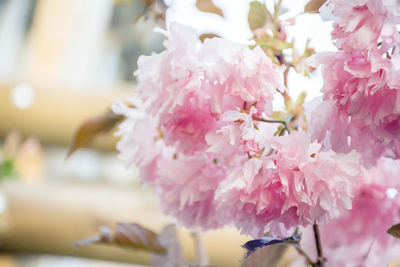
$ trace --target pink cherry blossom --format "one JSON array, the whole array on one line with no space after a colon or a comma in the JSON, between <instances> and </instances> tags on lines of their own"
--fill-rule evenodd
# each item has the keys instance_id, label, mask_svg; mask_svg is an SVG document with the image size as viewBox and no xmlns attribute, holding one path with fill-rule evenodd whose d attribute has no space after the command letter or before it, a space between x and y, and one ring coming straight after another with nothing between
<instances>
[{"instance_id":1,"label":"pink cherry blossom","mask_svg":"<svg viewBox=\"0 0 400 267\"><path fill-rule=\"evenodd\" d=\"M324 20L334 20L332 38L336 40L336 45L348 52L352 52L356 50L365 52L372 49L376 49L379 40L383 42L380 44L384 47L391 46L400 41L400 35L397 30L396 25L400 21L398 0L354 0L350 1L346 0L329 0L321 9L321 15Z\"/></svg>"},{"instance_id":2,"label":"pink cherry blossom","mask_svg":"<svg viewBox=\"0 0 400 267\"><path fill-rule=\"evenodd\" d=\"M139 82L137 89L140 98L144 100L146 113L155 118L163 134L167 145L175 145L179 152L189 154L206 148L205 135L215 130L221 114L228 110L235 110L248 109L252 104L256 107L259 113L271 113L273 95L277 89L284 90L281 80L280 69L274 66L271 61L262 51L259 47L252 50L245 45L230 42L219 38L207 39L203 45L199 44L196 33L193 29L176 24L171 24L171 31L165 33L168 38L165 42L166 50L157 55L140 57L138 64L139 68L135 73Z\"/></svg>"},{"instance_id":3,"label":"pink cherry blossom","mask_svg":"<svg viewBox=\"0 0 400 267\"><path fill-rule=\"evenodd\" d=\"M364 0L345 1L341 0L330 0L321 10L323 18L334 20L332 36L341 51L321 54L316 57L316 62L321 65L324 80L323 95L324 102L316 109L310 120L310 128L313 136L320 141L329 149L333 149L338 152L348 152L354 149L361 153L362 162L367 166L374 165L381 155L394 158L400 158L400 107L398 103L400 98L400 78L398 74L400 67L400 56L399 52L400 36L397 29L400 18L396 1Z\"/></svg>"},{"instance_id":4,"label":"pink cherry blossom","mask_svg":"<svg viewBox=\"0 0 400 267\"><path fill-rule=\"evenodd\" d=\"M400 157L400 111L397 101L400 97L400 83L388 79L392 74L392 66L375 70L376 66L365 58L353 58L344 51L318 55L317 59L321 65L324 78L324 86L322 90L324 94L324 101L315 110L310 117L310 130L319 141L323 142L324 138L328 137L328 147L340 152L347 152L354 149L361 153L364 164L371 165L382 155L395 158ZM396 87L391 87L392 83Z\"/></svg>"},{"instance_id":5,"label":"pink cherry blossom","mask_svg":"<svg viewBox=\"0 0 400 267\"><path fill-rule=\"evenodd\" d=\"M321 151L321 144L312 141L307 132L281 132L289 135L273 137L280 123L267 123L264 119L271 115L273 97L276 90L286 90L281 83L281 70L273 65L271 60L258 48L251 50L247 46L230 42L217 38L206 40L204 44L198 43L195 30L173 23L170 31L165 33L168 39L165 43L166 50L159 54L140 58L136 75L138 79L136 110L120 104L114 107L115 112L126 115L127 119L120 127L121 140L117 146L121 156L130 164L138 165L143 182L151 186L160 200L163 211L176 218L177 222L191 228L211 229L233 224L245 233L260 237L268 228L272 235L282 235L298 226L324 222L339 215L342 210L351 208L352 193L359 175L357 153L337 154L331 150Z\"/></svg>"},{"instance_id":6,"label":"pink cherry blossom","mask_svg":"<svg viewBox=\"0 0 400 267\"><path fill-rule=\"evenodd\" d=\"M245 45L229 42L219 38L208 40L201 46L194 29L172 23L170 32L164 32L168 39L164 42L166 49L162 53L140 58L138 64L139 68L135 73L138 79L136 109L129 108L121 104L115 105L114 111L127 116L127 120L121 124L119 133L121 139L117 146L121 156L130 164L138 165L143 182L152 186L154 191L161 201L161 205L166 214L172 215L181 223L189 227L214 228L230 224L235 219L221 220L214 195L222 180L226 179L226 172L231 168L240 166L248 160L248 153L254 154L260 152L265 133L272 136L277 126L270 128L263 126L257 132L252 116L263 116L271 113L273 94L278 90L286 90L281 82L281 72L263 52L260 48L250 49Z\"/></svg>"},{"instance_id":7,"label":"pink cherry blossom","mask_svg":"<svg viewBox=\"0 0 400 267\"><path fill-rule=\"evenodd\" d=\"M398 193L400 189L400 182L398 178L400 174L400 162L387 159L381 159L375 167L365 171L365 177L361 181L355 193L352 210L346 211L338 218L321 227L321 232L323 245L330 262L329 266L353 266L357 263L363 266L378 266L373 264L385 265L398 256L398 250L400 247L398 240L391 236L386 232L390 227L400 221L400 196ZM346 262L350 262L354 265L340 265Z\"/></svg>"},{"instance_id":8,"label":"pink cherry blossom","mask_svg":"<svg viewBox=\"0 0 400 267\"><path fill-rule=\"evenodd\" d=\"M274 235L285 235L299 225L305 226L314 222L323 223L329 219L337 217L343 209L351 208L352 191L357 183L357 178L360 174L357 154L342 155L331 152L320 152L320 144L312 143L308 134L304 132L296 132L286 136L273 138L271 146L272 150L270 157L262 158L252 158L245 163L242 168L237 168L228 174L226 179L221 184L216 193L216 197L221 208L221 214L227 218L235 218L235 224L244 233L260 237L268 228Z\"/></svg>"}]
</instances>

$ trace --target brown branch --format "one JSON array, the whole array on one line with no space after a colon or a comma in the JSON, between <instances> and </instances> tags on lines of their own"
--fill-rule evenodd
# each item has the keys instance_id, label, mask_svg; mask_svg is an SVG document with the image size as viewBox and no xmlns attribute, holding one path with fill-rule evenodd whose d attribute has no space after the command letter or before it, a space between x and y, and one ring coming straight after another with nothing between
<instances>
[{"instance_id":1,"label":"brown branch","mask_svg":"<svg viewBox=\"0 0 400 267\"><path fill-rule=\"evenodd\" d=\"M318 225L315 223L313 226L314 235L317 252L317 257L316 266L319 267L324 267L325 265L325 259L323 256L322 245L321 245L319 229Z\"/></svg>"}]
</instances>

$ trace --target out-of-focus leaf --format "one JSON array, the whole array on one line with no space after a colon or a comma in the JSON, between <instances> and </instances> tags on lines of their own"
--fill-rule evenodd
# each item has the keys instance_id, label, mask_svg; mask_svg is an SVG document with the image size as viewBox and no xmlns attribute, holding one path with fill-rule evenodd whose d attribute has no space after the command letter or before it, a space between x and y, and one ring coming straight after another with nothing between
<instances>
[{"instance_id":1,"label":"out-of-focus leaf","mask_svg":"<svg viewBox=\"0 0 400 267\"><path fill-rule=\"evenodd\" d=\"M15 162L13 159L5 159L2 161L0 161L0 180L8 178L11 178L16 177L16 173Z\"/></svg>"},{"instance_id":2,"label":"out-of-focus leaf","mask_svg":"<svg viewBox=\"0 0 400 267\"><path fill-rule=\"evenodd\" d=\"M268 21L268 16L267 11L265 5L257 1L252 1L251 3L250 1L250 6L248 16L248 21L251 32L259 28L262 28Z\"/></svg>"},{"instance_id":3,"label":"out-of-focus leaf","mask_svg":"<svg viewBox=\"0 0 400 267\"><path fill-rule=\"evenodd\" d=\"M209 38L220 37L219 35L212 33L206 33L201 35L200 34L199 39L202 41L200 42L204 42L205 39Z\"/></svg>"},{"instance_id":4,"label":"out-of-focus leaf","mask_svg":"<svg viewBox=\"0 0 400 267\"><path fill-rule=\"evenodd\" d=\"M267 48L272 49L278 51L285 49L293 48L293 42L291 43L281 40L275 37L273 37L267 34L265 34L255 38L256 43L262 47L263 49L264 47Z\"/></svg>"},{"instance_id":5,"label":"out-of-focus leaf","mask_svg":"<svg viewBox=\"0 0 400 267\"><path fill-rule=\"evenodd\" d=\"M279 245L264 247L259 249L255 252L252 254L242 262L241 267L258 267L256 266L265 267L271 267L276 266L281 259L283 255L288 247L287 246L282 244L277 244Z\"/></svg>"},{"instance_id":6,"label":"out-of-focus leaf","mask_svg":"<svg viewBox=\"0 0 400 267\"><path fill-rule=\"evenodd\" d=\"M221 16L224 17L224 15L221 9L215 5L214 4L212 1L213 0L196 0L196 6L200 11L204 12L213 13Z\"/></svg>"},{"instance_id":7,"label":"out-of-focus leaf","mask_svg":"<svg viewBox=\"0 0 400 267\"><path fill-rule=\"evenodd\" d=\"M144 3L146 7L149 7L157 1L155 0L143 0L143 4Z\"/></svg>"},{"instance_id":8,"label":"out-of-focus leaf","mask_svg":"<svg viewBox=\"0 0 400 267\"><path fill-rule=\"evenodd\" d=\"M277 244L299 244L299 243L301 239L301 234L297 234L283 239L277 239L269 237L265 237L258 239L251 240L245 243L242 247L246 249L247 251L245 258L246 259L258 249L263 247L272 245Z\"/></svg>"},{"instance_id":9,"label":"out-of-focus leaf","mask_svg":"<svg viewBox=\"0 0 400 267\"><path fill-rule=\"evenodd\" d=\"M71 145L68 154L67 158L78 149L83 147L87 147L90 143L97 135L106 133L112 130L126 117L113 113L111 109L106 112L98 116L93 117L86 121L80 126L76 132Z\"/></svg>"},{"instance_id":10,"label":"out-of-focus leaf","mask_svg":"<svg viewBox=\"0 0 400 267\"><path fill-rule=\"evenodd\" d=\"M162 246L166 248L167 251L165 255L157 254L153 254L152 258L153 266L160 267L174 266L175 267L181 267L185 266L184 261L183 253L181 247L180 242L177 236L177 233L175 225L167 225L158 236L158 240Z\"/></svg>"},{"instance_id":11,"label":"out-of-focus leaf","mask_svg":"<svg viewBox=\"0 0 400 267\"><path fill-rule=\"evenodd\" d=\"M161 244L156 233L135 223L118 223L114 232L108 227L104 226L100 227L100 234L94 236L87 239L75 242L75 247L85 246L90 245L96 243L101 243L121 246L129 248L143 250L149 252L161 254L165 254L167 251L165 247Z\"/></svg>"},{"instance_id":12,"label":"out-of-focus leaf","mask_svg":"<svg viewBox=\"0 0 400 267\"><path fill-rule=\"evenodd\" d=\"M388 234L389 234L395 237L400 239L400 224L395 224L397 225L394 225L387 230Z\"/></svg>"},{"instance_id":13,"label":"out-of-focus leaf","mask_svg":"<svg viewBox=\"0 0 400 267\"><path fill-rule=\"evenodd\" d=\"M272 114L271 118L276 120L285 121L287 116L285 112L279 111L274 111Z\"/></svg>"},{"instance_id":14,"label":"out-of-focus leaf","mask_svg":"<svg viewBox=\"0 0 400 267\"><path fill-rule=\"evenodd\" d=\"M22 137L20 133L17 131L14 130L9 133L8 133L6 137L3 145L2 150L3 157L9 158L13 158L16 157L17 153L22 141Z\"/></svg>"},{"instance_id":15,"label":"out-of-focus leaf","mask_svg":"<svg viewBox=\"0 0 400 267\"><path fill-rule=\"evenodd\" d=\"M328 0L310 0L306 5L304 9L304 12L309 13L319 13L319 8Z\"/></svg>"},{"instance_id":16,"label":"out-of-focus leaf","mask_svg":"<svg viewBox=\"0 0 400 267\"><path fill-rule=\"evenodd\" d=\"M294 107L294 111L295 115L300 115L304 110L303 105L306 97L306 93L304 92L302 92L298 97L295 103Z\"/></svg>"}]
</instances>

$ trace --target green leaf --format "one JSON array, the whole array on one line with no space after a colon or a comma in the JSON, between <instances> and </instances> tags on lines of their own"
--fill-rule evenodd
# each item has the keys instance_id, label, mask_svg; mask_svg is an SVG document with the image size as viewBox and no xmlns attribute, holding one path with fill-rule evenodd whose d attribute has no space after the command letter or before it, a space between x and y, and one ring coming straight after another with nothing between
<instances>
[{"instance_id":1,"label":"green leaf","mask_svg":"<svg viewBox=\"0 0 400 267\"><path fill-rule=\"evenodd\" d=\"M257 1L252 1L251 3L250 1L250 6L248 16L248 21L251 31L253 31L259 28L262 28L268 21L268 16L266 8L263 4Z\"/></svg>"},{"instance_id":2,"label":"green leaf","mask_svg":"<svg viewBox=\"0 0 400 267\"><path fill-rule=\"evenodd\" d=\"M286 121L286 117L287 117L286 113L282 111L274 111L272 114L271 118L276 120L285 121Z\"/></svg>"},{"instance_id":3,"label":"green leaf","mask_svg":"<svg viewBox=\"0 0 400 267\"><path fill-rule=\"evenodd\" d=\"M118 223L114 232L108 227L104 226L100 227L100 234L94 236L87 239L75 242L75 247L87 246L92 244L99 243L114 245L135 249L142 250L149 252L160 254L165 254L167 250L160 242L156 233L138 224L134 223Z\"/></svg>"},{"instance_id":4,"label":"green leaf","mask_svg":"<svg viewBox=\"0 0 400 267\"><path fill-rule=\"evenodd\" d=\"M16 176L16 174L15 161L12 159L6 159L0 162L0 180L7 178L11 178L15 176Z\"/></svg>"},{"instance_id":5,"label":"green leaf","mask_svg":"<svg viewBox=\"0 0 400 267\"><path fill-rule=\"evenodd\" d=\"M400 239L400 224L395 224L397 225L394 225L387 230L387 233L399 239Z\"/></svg>"},{"instance_id":6,"label":"green leaf","mask_svg":"<svg viewBox=\"0 0 400 267\"><path fill-rule=\"evenodd\" d=\"M67 157L68 157L73 153L80 148L87 147L97 135L106 133L112 130L125 118L123 115L119 115L112 112L112 110L109 110L103 114L94 117L87 120L80 126L76 132L69 150Z\"/></svg>"}]
</instances>

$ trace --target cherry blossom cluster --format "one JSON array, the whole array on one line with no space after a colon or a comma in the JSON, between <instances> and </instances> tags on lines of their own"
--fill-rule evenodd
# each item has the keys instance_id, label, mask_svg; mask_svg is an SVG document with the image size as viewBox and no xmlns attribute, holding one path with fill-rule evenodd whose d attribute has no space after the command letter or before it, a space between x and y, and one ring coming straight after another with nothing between
<instances>
[{"instance_id":1,"label":"cherry blossom cluster","mask_svg":"<svg viewBox=\"0 0 400 267\"><path fill-rule=\"evenodd\" d=\"M378 162L376 167L364 171L365 175L355 193L352 210L346 211L338 218L321 227L321 234L323 238L326 255L329 259L328 266L385 266L397 258L400 247L399 241L387 233L387 229L400 221L400 181L398 178L400 174L400 161L381 158Z\"/></svg>"},{"instance_id":2,"label":"cherry blossom cluster","mask_svg":"<svg viewBox=\"0 0 400 267\"><path fill-rule=\"evenodd\" d=\"M354 149L360 152L363 163L367 166L374 165L381 155L394 158L400 158L400 58L400 35L399 31L400 15L400 5L398 0L330 0L321 9L321 16L325 19L334 21L332 35L336 45L340 50L336 52L321 54L316 58L317 63L321 65L324 79L323 95L324 101L319 105L314 114L316 118L311 127L314 137L325 144L325 146L336 151L345 153Z\"/></svg>"},{"instance_id":3,"label":"cherry blossom cluster","mask_svg":"<svg viewBox=\"0 0 400 267\"><path fill-rule=\"evenodd\" d=\"M275 66L258 46L252 50L248 46L227 41L220 38L207 39L201 44L194 29L172 23L170 31L163 31L167 38L164 44L166 48L162 53L140 57L135 75L138 81L137 96L132 102L136 109L117 102L113 110L128 117L120 126L121 139L117 146L121 156L130 165L138 165L143 183L151 185L164 211L176 218L178 222L192 228L210 229L233 224L244 233L259 237L268 229L272 235L284 235L298 226L325 222L332 218L338 217L342 210L351 208L353 194L360 172L357 153L339 154L326 149L322 152L320 143L311 141L311 136L306 132L294 131L283 123L271 119L273 97L284 93L286 89L281 82L283 70Z\"/></svg>"}]
</instances>

